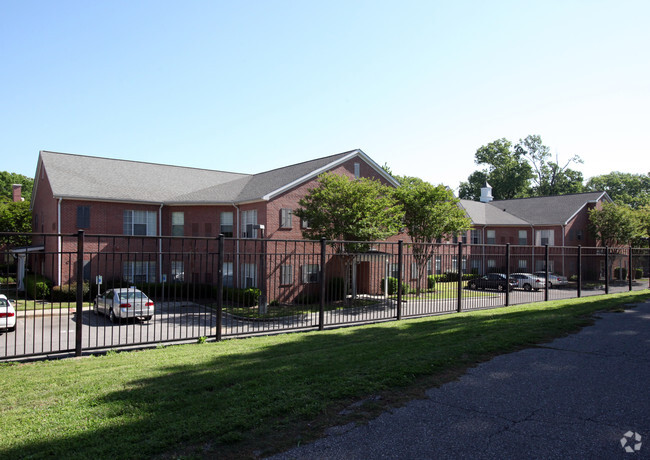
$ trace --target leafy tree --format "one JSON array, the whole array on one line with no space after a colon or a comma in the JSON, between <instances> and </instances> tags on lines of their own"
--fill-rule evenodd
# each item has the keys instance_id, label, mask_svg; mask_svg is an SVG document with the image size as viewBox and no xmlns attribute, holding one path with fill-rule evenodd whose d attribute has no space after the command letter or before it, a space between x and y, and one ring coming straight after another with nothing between
<instances>
[{"instance_id":1,"label":"leafy tree","mask_svg":"<svg viewBox=\"0 0 650 460\"><path fill-rule=\"evenodd\" d=\"M26 201L21 202L10 202L0 205L0 232L31 233L31 226L32 218L30 208L29 210L30 203ZM27 236L3 236L0 239L1 244L8 244L16 246L25 245L29 244L30 238Z\"/></svg>"},{"instance_id":2,"label":"leafy tree","mask_svg":"<svg viewBox=\"0 0 650 460\"><path fill-rule=\"evenodd\" d=\"M369 248L364 242L382 240L400 232L403 213L402 209L393 196L393 189L375 180L364 178L353 180L348 177L331 173L326 173L318 177L318 186L310 190L298 203L300 207L293 213L310 225L302 231L304 237L310 239L325 238L340 256L341 263L345 265L344 273L349 273L348 266L354 259L354 253L365 251ZM344 292L348 292L349 280L346 275Z\"/></svg>"},{"instance_id":3,"label":"leafy tree","mask_svg":"<svg viewBox=\"0 0 650 460\"><path fill-rule=\"evenodd\" d=\"M529 182L533 176L532 169L522 152L518 152L507 139L503 138L481 147L475 152L475 163L486 167L470 175L467 182L461 183L459 193L460 198L476 200L480 198L480 190L488 181L492 188L492 194L495 199L509 199L529 196Z\"/></svg>"},{"instance_id":4,"label":"leafy tree","mask_svg":"<svg viewBox=\"0 0 650 460\"><path fill-rule=\"evenodd\" d=\"M633 209L637 209L650 204L650 174L637 174L617 172L611 172L611 173L590 178L585 187L587 191L606 191L615 203L626 205Z\"/></svg>"},{"instance_id":5,"label":"leafy tree","mask_svg":"<svg viewBox=\"0 0 650 460\"><path fill-rule=\"evenodd\" d=\"M613 203L605 203L601 209L594 209L589 212L590 228L599 243L604 246L630 245L634 239L638 237L642 232L638 214L626 206Z\"/></svg>"},{"instance_id":6,"label":"leafy tree","mask_svg":"<svg viewBox=\"0 0 650 460\"><path fill-rule=\"evenodd\" d=\"M22 196L28 203L31 199L31 195L33 188L34 180L20 174L3 171L0 171L0 201L12 201L13 195L13 184L21 184L22 188Z\"/></svg>"},{"instance_id":7,"label":"leafy tree","mask_svg":"<svg viewBox=\"0 0 650 460\"><path fill-rule=\"evenodd\" d=\"M326 238L340 252L352 249L357 250L355 244L344 246L340 240L360 242L382 240L399 232L403 213L400 205L395 201L391 188L382 184L378 181L365 178L353 180L347 177L326 172L318 178L318 186L310 190L298 203L300 207L294 212L297 216L309 223L309 228L303 229L303 236L310 239Z\"/></svg>"},{"instance_id":8,"label":"leafy tree","mask_svg":"<svg viewBox=\"0 0 650 460\"><path fill-rule=\"evenodd\" d=\"M434 243L437 239L455 235L470 228L471 221L459 206L459 201L448 188L442 185L435 186L418 178L412 177L399 177L400 186L395 190L395 196L404 209L404 225L408 234L414 243L412 250L418 269L418 275L426 273L427 262L433 257L434 246L426 243ZM416 292L420 296L422 275L418 276Z\"/></svg>"},{"instance_id":9,"label":"leafy tree","mask_svg":"<svg viewBox=\"0 0 650 460\"><path fill-rule=\"evenodd\" d=\"M531 196L551 196L578 193L583 190L583 176L581 172L570 169L569 166L572 163L583 163L582 159L577 155L570 158L562 167L559 163L559 158L556 156L556 162L550 161L551 155L549 147L543 144L541 136L537 135L529 135L515 146L515 151L528 160L532 167L534 173L532 179Z\"/></svg>"}]
</instances>

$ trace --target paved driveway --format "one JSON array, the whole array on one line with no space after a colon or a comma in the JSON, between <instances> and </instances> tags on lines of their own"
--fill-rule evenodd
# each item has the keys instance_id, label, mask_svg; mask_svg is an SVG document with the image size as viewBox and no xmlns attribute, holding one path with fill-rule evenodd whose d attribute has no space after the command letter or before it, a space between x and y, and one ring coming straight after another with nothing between
<instances>
[{"instance_id":1,"label":"paved driveway","mask_svg":"<svg viewBox=\"0 0 650 460\"><path fill-rule=\"evenodd\" d=\"M365 425L338 427L327 437L279 455L274 458L365 459L419 459L464 458L489 459L522 458L558 459L571 458L650 458L650 303L644 303L622 313L604 313L594 326L546 345L497 357L470 370L459 380L428 391L426 399L413 401L403 407L387 412Z\"/></svg>"}]
</instances>

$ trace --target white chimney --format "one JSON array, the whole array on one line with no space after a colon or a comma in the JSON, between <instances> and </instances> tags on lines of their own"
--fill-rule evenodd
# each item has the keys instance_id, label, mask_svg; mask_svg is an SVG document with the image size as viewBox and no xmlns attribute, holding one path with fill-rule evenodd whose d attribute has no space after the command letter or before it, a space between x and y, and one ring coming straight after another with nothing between
<instances>
[{"instance_id":1,"label":"white chimney","mask_svg":"<svg viewBox=\"0 0 650 460\"><path fill-rule=\"evenodd\" d=\"M484 187L481 188L481 194L480 201L484 203L487 203L492 201L493 200L492 191L492 187L486 182Z\"/></svg>"}]
</instances>

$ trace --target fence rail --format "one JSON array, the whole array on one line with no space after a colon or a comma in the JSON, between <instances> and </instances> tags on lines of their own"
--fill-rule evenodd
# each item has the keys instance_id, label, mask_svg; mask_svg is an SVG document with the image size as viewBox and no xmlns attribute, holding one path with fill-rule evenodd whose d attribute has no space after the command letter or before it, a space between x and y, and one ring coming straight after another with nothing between
<instances>
[{"instance_id":1,"label":"fence rail","mask_svg":"<svg viewBox=\"0 0 650 460\"><path fill-rule=\"evenodd\" d=\"M170 237L134 237L119 235L87 235L82 232L75 234L1 234L0 290L15 307L15 331L0 330L0 360L72 354L124 347L139 347L168 343L318 329L472 310L649 288L650 249L646 248L624 248L449 244L411 244L404 242L343 242L292 240ZM152 314L143 313L112 296L117 289L142 290L155 304ZM504 279L532 272L541 285L521 281L511 289L485 278L502 274ZM0 305L0 327L14 328ZM568 279L558 284L551 273L563 274Z\"/></svg>"}]
</instances>

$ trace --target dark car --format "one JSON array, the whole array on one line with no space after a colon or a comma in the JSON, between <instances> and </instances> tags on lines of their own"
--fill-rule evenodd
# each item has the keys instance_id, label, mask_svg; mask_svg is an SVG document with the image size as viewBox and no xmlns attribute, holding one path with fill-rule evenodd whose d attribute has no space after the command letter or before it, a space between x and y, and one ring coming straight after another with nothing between
<instances>
[{"instance_id":1,"label":"dark car","mask_svg":"<svg viewBox=\"0 0 650 460\"><path fill-rule=\"evenodd\" d=\"M469 289L493 289L501 291L505 291L507 289L511 291L518 286L518 282L510 277L509 281L504 274L498 273L491 273L469 281L467 285Z\"/></svg>"}]
</instances>

